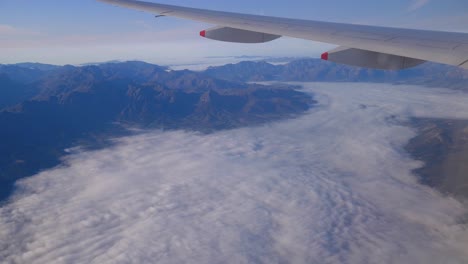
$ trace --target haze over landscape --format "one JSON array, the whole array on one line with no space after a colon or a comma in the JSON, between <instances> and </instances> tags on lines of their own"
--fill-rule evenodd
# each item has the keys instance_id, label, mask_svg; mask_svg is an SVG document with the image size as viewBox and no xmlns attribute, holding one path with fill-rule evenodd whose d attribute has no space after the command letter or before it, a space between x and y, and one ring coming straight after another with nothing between
<instances>
[{"instance_id":1,"label":"haze over landscape","mask_svg":"<svg viewBox=\"0 0 468 264\"><path fill-rule=\"evenodd\" d=\"M92 0L75 2L3 0L0 8L0 263L335 263L362 264L385 263L468 264L468 69L430 62L398 71L380 70L348 66L318 59L321 53L335 46L288 38L258 45L251 45L209 41L198 36L198 31L214 26L121 9ZM317 0L284 2L258 1L176 1L169 4L256 14L385 26L466 32L468 1L398 0L384 3L369 0L324 2Z\"/></svg>"}]
</instances>

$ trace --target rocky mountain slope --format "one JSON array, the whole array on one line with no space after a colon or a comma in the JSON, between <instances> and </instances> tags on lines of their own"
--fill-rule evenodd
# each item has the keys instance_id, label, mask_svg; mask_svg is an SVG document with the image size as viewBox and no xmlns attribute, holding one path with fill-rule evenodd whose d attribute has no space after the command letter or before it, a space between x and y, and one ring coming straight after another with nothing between
<instances>
[{"instance_id":1,"label":"rocky mountain slope","mask_svg":"<svg viewBox=\"0 0 468 264\"><path fill-rule=\"evenodd\" d=\"M422 119L413 120L412 124L420 133L409 142L406 148L412 155L415 158L424 162L425 166L415 171L419 176L421 182L430 186L438 189L445 194L468 200L468 120Z\"/></svg>"},{"instance_id":2,"label":"rocky mountain slope","mask_svg":"<svg viewBox=\"0 0 468 264\"><path fill-rule=\"evenodd\" d=\"M3 104L7 106L0 113L0 186L10 186L16 179L33 174L42 169L58 164L60 157L65 154L65 149L80 143L81 145L92 142L92 146L105 142L106 138L125 133L125 127L196 130L204 133L222 129L227 129L250 125L255 125L300 114L309 109L314 102L311 97L288 87L274 87L221 80L199 73L188 71L171 71L164 67L140 62L129 62L80 67L69 66L50 68L33 69L14 66L20 68L18 73L8 67L8 71L0 72L3 81L0 87L0 97L9 99ZM33 71L37 75L20 80L24 71ZM17 91L20 95L12 95L10 91Z\"/></svg>"}]
</instances>

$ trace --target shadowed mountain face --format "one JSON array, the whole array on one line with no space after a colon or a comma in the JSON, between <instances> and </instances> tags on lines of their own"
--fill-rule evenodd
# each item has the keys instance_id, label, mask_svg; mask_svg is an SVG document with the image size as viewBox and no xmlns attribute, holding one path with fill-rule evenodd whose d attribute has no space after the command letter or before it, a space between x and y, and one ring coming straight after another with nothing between
<instances>
[{"instance_id":1,"label":"shadowed mountain face","mask_svg":"<svg viewBox=\"0 0 468 264\"><path fill-rule=\"evenodd\" d=\"M315 59L304 59L295 61L282 65L274 65L264 62L244 62L216 67L211 67L205 71L206 74L218 78L237 81L283 81L324 82L378 82L422 85L434 87L442 87L468 90L468 70L456 67L432 63L426 63L414 68L398 71L389 71L369 69L347 66L319 60Z\"/></svg>"},{"instance_id":2,"label":"shadowed mountain face","mask_svg":"<svg viewBox=\"0 0 468 264\"><path fill-rule=\"evenodd\" d=\"M8 75L4 73L0 73L0 109L9 106L17 104L32 97L36 95L34 89L29 85L16 82L10 79Z\"/></svg>"},{"instance_id":3,"label":"shadowed mountain face","mask_svg":"<svg viewBox=\"0 0 468 264\"><path fill-rule=\"evenodd\" d=\"M0 158L0 184L5 188L13 183L16 179L30 175L42 169L56 165L66 149L78 143L82 144L98 145L111 135L118 135L124 133L123 127L130 127L192 130L206 132L257 124L301 114L309 108L313 101L310 96L286 87L274 87L234 82L216 79L203 74L187 71L169 71L164 67L138 62L97 65L93 66L80 67L66 66L38 71L43 73L19 83L10 80L11 68L0 75L1 87L1 98L5 99L4 106L9 106L0 112L0 137L1 141Z\"/></svg>"},{"instance_id":4,"label":"shadowed mountain face","mask_svg":"<svg viewBox=\"0 0 468 264\"><path fill-rule=\"evenodd\" d=\"M25 84L34 82L46 76L48 72L52 71L60 67L57 66L48 65L42 64L38 64L22 63L24 64L6 65L0 65L0 73L5 74L12 80L16 82Z\"/></svg>"},{"instance_id":5,"label":"shadowed mountain face","mask_svg":"<svg viewBox=\"0 0 468 264\"><path fill-rule=\"evenodd\" d=\"M460 198L468 199L468 120L425 119L415 119L413 123L419 131L419 135L411 140L406 148L410 152L414 158L425 162L425 166L414 171L419 175L421 182L430 186L439 189L442 193Z\"/></svg>"}]
</instances>

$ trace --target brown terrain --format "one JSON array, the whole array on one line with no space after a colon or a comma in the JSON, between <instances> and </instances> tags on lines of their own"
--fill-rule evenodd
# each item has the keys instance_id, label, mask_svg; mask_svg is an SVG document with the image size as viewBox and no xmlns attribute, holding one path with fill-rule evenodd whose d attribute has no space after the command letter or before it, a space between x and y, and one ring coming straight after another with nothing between
<instances>
[{"instance_id":1,"label":"brown terrain","mask_svg":"<svg viewBox=\"0 0 468 264\"><path fill-rule=\"evenodd\" d=\"M425 166L414 171L420 178L421 182L439 190L444 194L460 199L464 201L468 201L468 120L452 120L430 119L416 119L413 123L419 132L418 136L412 139L406 147L413 157L417 159L425 162Z\"/></svg>"}]
</instances>

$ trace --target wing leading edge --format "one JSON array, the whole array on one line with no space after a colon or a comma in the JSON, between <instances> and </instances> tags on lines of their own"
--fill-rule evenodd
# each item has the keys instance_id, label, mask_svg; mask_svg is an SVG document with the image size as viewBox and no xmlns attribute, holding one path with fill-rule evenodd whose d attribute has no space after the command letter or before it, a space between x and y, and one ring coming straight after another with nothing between
<instances>
[{"instance_id":1,"label":"wing leading edge","mask_svg":"<svg viewBox=\"0 0 468 264\"><path fill-rule=\"evenodd\" d=\"M98 1L133 9L166 16L170 16L213 24L217 26L216 31L210 31L210 38L225 41L248 43L258 43L272 40L284 36L304 39L342 46L337 49L323 54L321 58L342 63L372 68L391 69L402 69L415 66L425 61L431 61L468 68L468 34L464 33L420 30L359 25L272 17L207 10L130 0L98 0ZM206 37L207 30L200 33Z\"/></svg>"}]
</instances>

